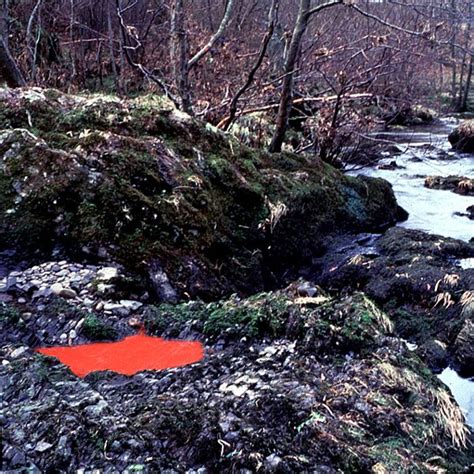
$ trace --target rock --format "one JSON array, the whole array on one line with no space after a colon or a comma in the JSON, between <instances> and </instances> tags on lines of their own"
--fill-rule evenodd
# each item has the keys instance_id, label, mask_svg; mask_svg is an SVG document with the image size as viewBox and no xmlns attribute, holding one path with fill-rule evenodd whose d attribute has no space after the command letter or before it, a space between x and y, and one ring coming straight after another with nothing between
<instances>
[{"instance_id":1,"label":"rock","mask_svg":"<svg viewBox=\"0 0 474 474\"><path fill-rule=\"evenodd\" d=\"M44 288L46 289L41 289L33 293L32 298L34 300L42 298L47 298L52 294L54 293L52 289L50 288Z\"/></svg>"},{"instance_id":2,"label":"rock","mask_svg":"<svg viewBox=\"0 0 474 474\"><path fill-rule=\"evenodd\" d=\"M158 261L153 261L149 266L149 271L148 273L152 284L156 294L160 301L167 303L176 303L178 300L178 296L176 291L171 285L168 277L161 267Z\"/></svg>"},{"instance_id":3,"label":"rock","mask_svg":"<svg viewBox=\"0 0 474 474\"><path fill-rule=\"evenodd\" d=\"M139 99L119 99L112 106L99 103L89 106L90 97L47 91L57 98L37 107L34 112L35 134L26 131L30 124L23 119L30 105L18 89L0 97L0 107L16 112L5 119L11 128L1 133L2 155L9 157L2 161L0 199L6 209L14 209L15 213L6 216L0 230L0 241L18 249L27 257L38 252L38 246L28 234L42 235L46 244L70 258L85 249L93 256L101 256L117 263L105 266L112 269L105 281L117 276L117 267L143 279L151 262L159 261L158 269L151 265L149 281L162 301L175 302L183 294L210 301L235 292L246 295L265 290L270 273L277 279L301 267L301 263L321 254L328 234L349 231L377 231L395 223L399 215L394 193L389 183L381 179L349 176L322 165L319 159L303 162L298 154L284 153L269 161L266 151L238 147L224 134L207 129L200 122L184 121L145 104ZM65 260L52 263L51 272L65 279L50 281L45 286L57 283L70 288L80 265ZM284 202L288 211L274 222L270 210L280 208ZM107 192L103 187L117 180L122 184ZM46 212L43 202L58 203ZM67 248L60 248L65 235L69 236ZM57 124L57 134L51 134L50 123ZM31 163L31 147L39 158ZM51 187L51 168L57 186ZM162 197L163 205L156 206L157 195ZM178 139L165 131L177 130ZM198 164L188 157L201 156ZM96 123L107 116L110 122ZM116 224L116 232L111 232L112 221ZM21 185L15 193L14 183ZM122 294L117 299L130 298Z\"/></svg>"},{"instance_id":4,"label":"rock","mask_svg":"<svg viewBox=\"0 0 474 474\"><path fill-rule=\"evenodd\" d=\"M460 371L463 375L470 376L474 375L474 322L471 320L466 320L456 339L454 346L454 357L459 366Z\"/></svg>"},{"instance_id":5,"label":"rock","mask_svg":"<svg viewBox=\"0 0 474 474\"><path fill-rule=\"evenodd\" d=\"M437 112L427 107L418 104L413 106L407 105L399 109L393 110L384 115L384 120L387 125L414 126L428 124L434 121L437 117Z\"/></svg>"},{"instance_id":6,"label":"rock","mask_svg":"<svg viewBox=\"0 0 474 474\"><path fill-rule=\"evenodd\" d=\"M459 151L467 153L474 153L474 120L466 120L459 125L449 136L448 138L453 148Z\"/></svg>"},{"instance_id":7,"label":"rock","mask_svg":"<svg viewBox=\"0 0 474 474\"><path fill-rule=\"evenodd\" d=\"M448 366L448 355L447 348L446 344L438 340L430 340L421 346L420 346L417 352L418 352L423 359L427 364L435 373L439 373Z\"/></svg>"},{"instance_id":8,"label":"rock","mask_svg":"<svg viewBox=\"0 0 474 474\"><path fill-rule=\"evenodd\" d=\"M265 468L268 472L276 472L281 465L283 461L283 459L279 456L274 453L266 457L264 462Z\"/></svg>"},{"instance_id":9,"label":"rock","mask_svg":"<svg viewBox=\"0 0 474 474\"><path fill-rule=\"evenodd\" d=\"M143 306L143 303L139 302L140 301L124 300L120 300L120 305L126 309L132 312L136 311Z\"/></svg>"},{"instance_id":10,"label":"rock","mask_svg":"<svg viewBox=\"0 0 474 474\"><path fill-rule=\"evenodd\" d=\"M36 444L35 449L36 452L43 453L47 451L53 447L53 445L49 443L44 441L41 441Z\"/></svg>"},{"instance_id":11,"label":"rock","mask_svg":"<svg viewBox=\"0 0 474 474\"><path fill-rule=\"evenodd\" d=\"M117 268L113 267L104 267L97 272L96 279L105 282L111 281L119 276L119 272Z\"/></svg>"},{"instance_id":12,"label":"rock","mask_svg":"<svg viewBox=\"0 0 474 474\"><path fill-rule=\"evenodd\" d=\"M17 276L12 276L12 274L11 274L6 278L5 278L3 283L0 282L0 293L2 292L6 292L10 290L17 284L18 280Z\"/></svg>"},{"instance_id":13,"label":"rock","mask_svg":"<svg viewBox=\"0 0 474 474\"><path fill-rule=\"evenodd\" d=\"M123 309L123 307L121 304L115 303L105 303L102 310L112 312Z\"/></svg>"},{"instance_id":14,"label":"rock","mask_svg":"<svg viewBox=\"0 0 474 474\"><path fill-rule=\"evenodd\" d=\"M405 167L398 165L396 161L391 161L390 163L386 163L380 164L376 167L379 169L384 170L393 170L402 169Z\"/></svg>"},{"instance_id":15,"label":"rock","mask_svg":"<svg viewBox=\"0 0 474 474\"><path fill-rule=\"evenodd\" d=\"M450 190L457 194L470 196L474 196L474 179L469 178L465 177L453 176L444 177L440 176L428 176L425 181L425 187L432 189Z\"/></svg>"},{"instance_id":16,"label":"rock","mask_svg":"<svg viewBox=\"0 0 474 474\"><path fill-rule=\"evenodd\" d=\"M28 351L28 347L24 346L23 346L14 350L10 355L11 358L14 359L18 358L25 354Z\"/></svg>"},{"instance_id":17,"label":"rock","mask_svg":"<svg viewBox=\"0 0 474 474\"><path fill-rule=\"evenodd\" d=\"M62 290L63 290L63 286L61 284L57 283L51 285L50 289L54 295L59 296Z\"/></svg>"},{"instance_id":18,"label":"rock","mask_svg":"<svg viewBox=\"0 0 474 474\"><path fill-rule=\"evenodd\" d=\"M64 298L67 299L73 299L77 297L77 295L76 291L70 288L64 288L59 292L59 296Z\"/></svg>"},{"instance_id":19,"label":"rock","mask_svg":"<svg viewBox=\"0 0 474 474\"><path fill-rule=\"evenodd\" d=\"M298 286L297 291L300 296L308 297L312 298L313 297L318 293L318 289L312 285L308 282L304 282Z\"/></svg>"}]
</instances>

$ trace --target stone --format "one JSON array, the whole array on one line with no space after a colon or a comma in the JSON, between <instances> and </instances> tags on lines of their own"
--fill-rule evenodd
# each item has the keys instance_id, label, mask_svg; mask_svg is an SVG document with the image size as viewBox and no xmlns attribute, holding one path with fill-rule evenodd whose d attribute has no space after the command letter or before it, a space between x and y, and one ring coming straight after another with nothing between
<instances>
[{"instance_id":1,"label":"stone","mask_svg":"<svg viewBox=\"0 0 474 474\"><path fill-rule=\"evenodd\" d=\"M467 153L474 153L474 120L467 120L462 122L459 126L455 128L448 138L453 148L456 150Z\"/></svg>"},{"instance_id":2,"label":"stone","mask_svg":"<svg viewBox=\"0 0 474 474\"><path fill-rule=\"evenodd\" d=\"M165 303L176 303L178 300L178 296L176 290L172 286L169 280L168 276L161 267L158 261L155 261L150 264L148 273L157 297L159 298L159 300Z\"/></svg>"},{"instance_id":3,"label":"stone","mask_svg":"<svg viewBox=\"0 0 474 474\"><path fill-rule=\"evenodd\" d=\"M307 282L305 282L298 286L297 291L300 296L310 297L314 297L317 293L318 291L316 287Z\"/></svg>"},{"instance_id":4,"label":"stone","mask_svg":"<svg viewBox=\"0 0 474 474\"><path fill-rule=\"evenodd\" d=\"M26 312L22 314L21 317L24 321L29 321L33 317L33 313L30 312Z\"/></svg>"},{"instance_id":5,"label":"stone","mask_svg":"<svg viewBox=\"0 0 474 474\"><path fill-rule=\"evenodd\" d=\"M118 269L114 267L104 267L97 272L96 278L101 281L109 281L118 277L119 273Z\"/></svg>"},{"instance_id":6,"label":"stone","mask_svg":"<svg viewBox=\"0 0 474 474\"><path fill-rule=\"evenodd\" d=\"M278 468L279 468L283 461L283 459L279 456L274 453L266 457L264 462L266 470L269 472L276 472Z\"/></svg>"},{"instance_id":7,"label":"stone","mask_svg":"<svg viewBox=\"0 0 474 474\"><path fill-rule=\"evenodd\" d=\"M53 445L49 443L44 441L41 441L37 443L35 447L35 451L40 452L38 453L43 453L52 448L53 446Z\"/></svg>"},{"instance_id":8,"label":"stone","mask_svg":"<svg viewBox=\"0 0 474 474\"><path fill-rule=\"evenodd\" d=\"M59 296L64 298L67 299L73 299L77 297L77 295L76 291L70 288L64 288L59 292Z\"/></svg>"},{"instance_id":9,"label":"stone","mask_svg":"<svg viewBox=\"0 0 474 474\"><path fill-rule=\"evenodd\" d=\"M136 311L143 306L143 303L137 301L127 300L120 300L120 305L125 308L131 311Z\"/></svg>"},{"instance_id":10,"label":"stone","mask_svg":"<svg viewBox=\"0 0 474 474\"><path fill-rule=\"evenodd\" d=\"M10 355L11 359L15 359L20 357L28 351L28 347L24 346L23 346L14 350Z\"/></svg>"},{"instance_id":11,"label":"stone","mask_svg":"<svg viewBox=\"0 0 474 474\"><path fill-rule=\"evenodd\" d=\"M418 352L423 359L432 370L436 373L440 373L443 369L447 367L448 362L447 361L448 356L447 347L444 343L438 340L430 340L419 347Z\"/></svg>"},{"instance_id":12,"label":"stone","mask_svg":"<svg viewBox=\"0 0 474 474\"><path fill-rule=\"evenodd\" d=\"M470 196L474 196L474 179L462 176L449 176L445 177L441 176L430 176L425 179L425 187L432 189L448 190L452 191L457 194Z\"/></svg>"},{"instance_id":13,"label":"stone","mask_svg":"<svg viewBox=\"0 0 474 474\"><path fill-rule=\"evenodd\" d=\"M63 290L63 286L59 283L54 283L56 284L51 285L51 290L54 295L59 296L60 292Z\"/></svg>"},{"instance_id":14,"label":"stone","mask_svg":"<svg viewBox=\"0 0 474 474\"><path fill-rule=\"evenodd\" d=\"M456 361L459 366L460 371L463 375L470 376L474 375L474 322L471 320L466 320L456 339L454 346L454 356Z\"/></svg>"}]
</instances>

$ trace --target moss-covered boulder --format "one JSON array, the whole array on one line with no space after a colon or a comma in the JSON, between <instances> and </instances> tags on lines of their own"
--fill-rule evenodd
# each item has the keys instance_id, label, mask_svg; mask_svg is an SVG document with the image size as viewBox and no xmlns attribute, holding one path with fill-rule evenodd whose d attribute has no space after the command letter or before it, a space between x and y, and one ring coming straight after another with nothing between
<instances>
[{"instance_id":1,"label":"moss-covered boulder","mask_svg":"<svg viewBox=\"0 0 474 474\"><path fill-rule=\"evenodd\" d=\"M148 329L155 335L174 335L205 342L206 357L195 365L164 371L147 371L128 377L108 372L97 372L80 380L56 359L40 356L24 346L34 337L64 331L64 325L77 322L81 315L68 313L68 317L38 315L47 331L39 331L33 320L16 329L18 337L11 343L12 321L0 333L4 363L0 366L5 404L3 433L4 469L21 472L29 467L39 471L74 471L86 465L89 470L132 472L271 472L386 473L464 472L474 458L463 416L447 390L408 347L392 335L392 324L386 315L360 292L344 298L329 297L318 291L313 297L301 296L298 284L281 291L265 293L246 299L234 297L216 304L191 303L150 307L145 319ZM120 321L108 320L120 332Z\"/></svg>"},{"instance_id":2,"label":"moss-covered boulder","mask_svg":"<svg viewBox=\"0 0 474 474\"><path fill-rule=\"evenodd\" d=\"M454 149L463 152L470 153L474 153L474 120L464 120L449 136L449 141Z\"/></svg>"},{"instance_id":3,"label":"moss-covered boulder","mask_svg":"<svg viewBox=\"0 0 474 474\"><path fill-rule=\"evenodd\" d=\"M100 96L83 97L66 95L53 90L25 89L21 90L0 90L0 216L0 239L3 245L20 249L22 256L44 254L60 248L67 254L114 260L152 281L159 296L172 300L184 295L199 296L207 299L232 292L253 293L274 284L284 273L324 250L325 237L332 232L377 230L393 224L400 214L390 184L380 179L346 177L318 159L282 153L273 155L250 148L177 111L161 98L152 96L131 100Z\"/></svg>"},{"instance_id":4,"label":"moss-covered boulder","mask_svg":"<svg viewBox=\"0 0 474 474\"><path fill-rule=\"evenodd\" d=\"M474 245L463 241L399 227L394 227L386 232L375 244L376 252L348 256L325 270L319 281L322 286L339 291L347 288L362 290L371 298L383 307L394 323L397 334L404 338L420 345L420 353L434 370L438 370L448 364L448 355L454 355L459 368L472 376L473 371L472 358L472 325L466 321L472 320L471 304L474 285L474 268L464 268L459 264L460 260L474 257ZM444 350L434 350L436 339L446 346Z\"/></svg>"}]
</instances>

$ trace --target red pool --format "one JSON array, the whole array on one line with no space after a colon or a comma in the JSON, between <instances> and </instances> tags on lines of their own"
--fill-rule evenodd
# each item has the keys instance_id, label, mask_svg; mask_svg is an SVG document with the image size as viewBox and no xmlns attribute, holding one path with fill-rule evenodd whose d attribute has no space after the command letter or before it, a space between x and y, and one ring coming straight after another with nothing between
<instances>
[{"instance_id":1,"label":"red pool","mask_svg":"<svg viewBox=\"0 0 474 474\"><path fill-rule=\"evenodd\" d=\"M138 334L124 339L118 342L86 344L82 345L45 348L38 349L37 352L49 356L55 357L70 368L73 373L80 377L84 377L91 372L108 370L127 375L132 375L145 370L160 370L188 365L200 361L204 356L204 350L201 343L190 341L174 341L148 336L144 334Z\"/></svg>"}]
</instances>

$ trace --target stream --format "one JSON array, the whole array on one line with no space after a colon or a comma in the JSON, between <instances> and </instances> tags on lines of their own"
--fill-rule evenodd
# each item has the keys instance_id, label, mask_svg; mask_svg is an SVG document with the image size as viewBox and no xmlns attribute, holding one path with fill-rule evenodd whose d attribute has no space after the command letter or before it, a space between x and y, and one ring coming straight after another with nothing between
<instances>
[{"instance_id":1,"label":"stream","mask_svg":"<svg viewBox=\"0 0 474 474\"><path fill-rule=\"evenodd\" d=\"M474 204L474 197L462 196L446 190L433 190L424 187L425 177L430 175L447 176L452 175L474 177L474 156L453 151L447 139L448 135L459 122L457 118L442 118L434 124L401 131L390 131L376 134L376 138L394 142L394 150L386 153L386 157L379 164L377 168L368 168L356 173L350 173L384 178L392 184L399 204L410 213L408 219L399 226L468 241L474 237L474 222L466 217L455 214L465 212L467 207ZM448 386L457 402L465 414L467 424L474 428L474 379L463 379L452 368L447 368L439 375L439 379ZM460 268L474 268L474 258L459 261ZM380 166L392 164L396 163L395 169L381 169Z\"/></svg>"}]
</instances>

